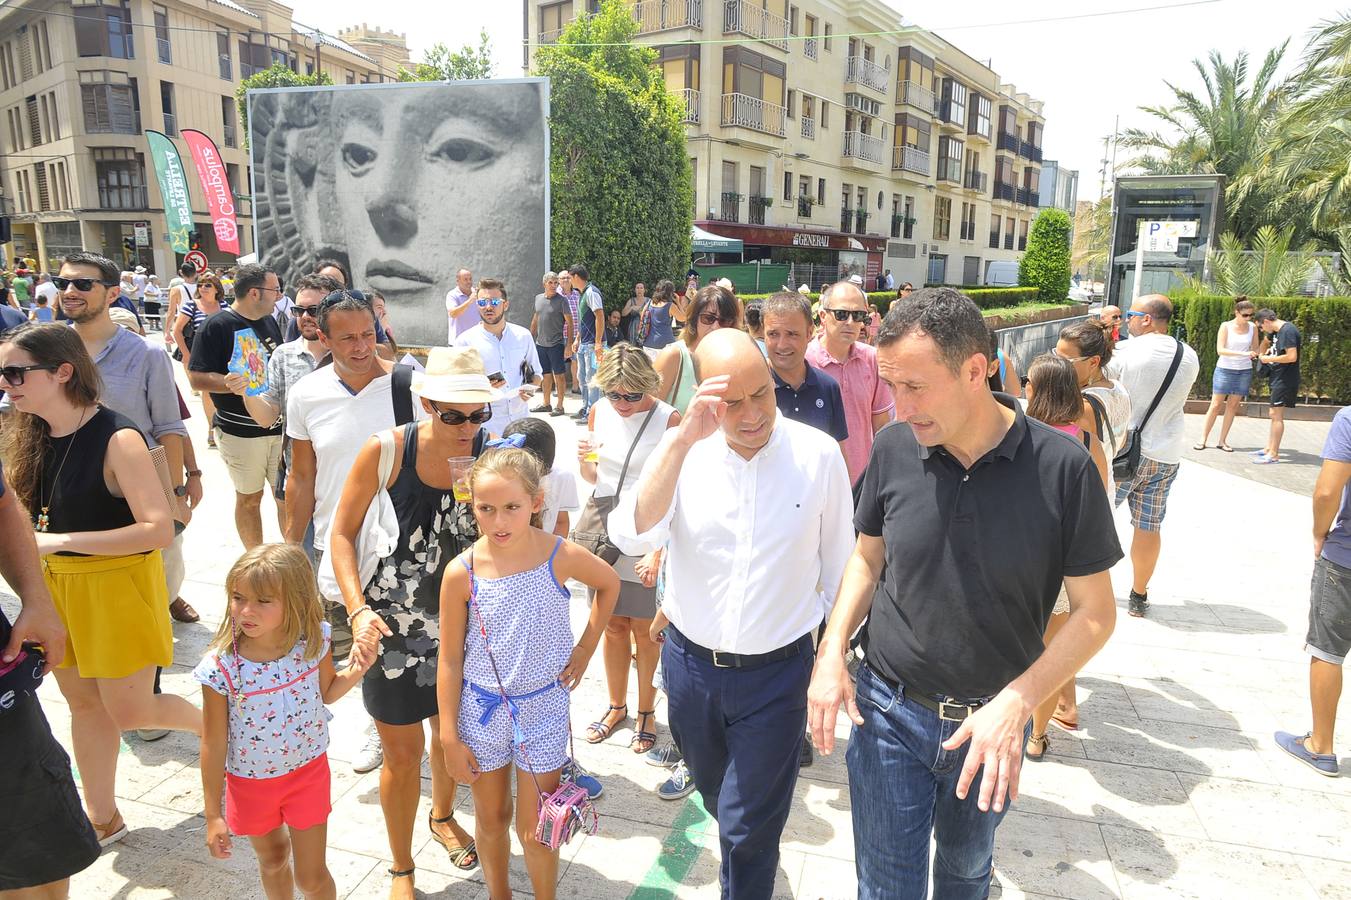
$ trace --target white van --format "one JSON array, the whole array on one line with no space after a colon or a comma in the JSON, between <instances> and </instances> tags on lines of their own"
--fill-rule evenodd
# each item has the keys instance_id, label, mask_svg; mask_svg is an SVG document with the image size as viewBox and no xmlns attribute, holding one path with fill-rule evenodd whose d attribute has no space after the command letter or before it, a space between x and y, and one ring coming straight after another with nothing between
<instances>
[{"instance_id":1,"label":"white van","mask_svg":"<svg viewBox=\"0 0 1351 900\"><path fill-rule=\"evenodd\" d=\"M1019 262L1011 260L995 260L987 262L984 281L985 286L998 287L1013 287L1018 286L1018 278Z\"/></svg>"}]
</instances>

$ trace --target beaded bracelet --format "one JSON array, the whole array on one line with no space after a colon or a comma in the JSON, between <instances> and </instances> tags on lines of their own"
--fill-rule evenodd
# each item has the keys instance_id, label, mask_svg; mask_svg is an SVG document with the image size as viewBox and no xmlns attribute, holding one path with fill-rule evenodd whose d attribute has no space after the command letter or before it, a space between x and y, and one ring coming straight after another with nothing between
<instances>
[{"instance_id":1,"label":"beaded bracelet","mask_svg":"<svg viewBox=\"0 0 1351 900\"><path fill-rule=\"evenodd\" d=\"M347 622L350 628L355 617L364 611L372 611L368 604L363 604L347 616Z\"/></svg>"}]
</instances>

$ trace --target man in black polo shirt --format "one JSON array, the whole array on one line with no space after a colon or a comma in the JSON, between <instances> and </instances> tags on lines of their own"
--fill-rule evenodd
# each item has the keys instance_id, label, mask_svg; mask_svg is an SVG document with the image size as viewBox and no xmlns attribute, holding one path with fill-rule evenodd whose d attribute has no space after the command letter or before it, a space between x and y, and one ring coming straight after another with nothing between
<instances>
[{"instance_id":1,"label":"man in black polo shirt","mask_svg":"<svg viewBox=\"0 0 1351 900\"><path fill-rule=\"evenodd\" d=\"M251 263L238 268L235 281L235 298L230 306L210 316L194 336L189 376L190 385L196 390L210 392L217 411L213 423L221 457L226 464L236 492L235 525L246 550L263 543L261 507L264 486L277 484L282 452L282 426L280 420L270 428L259 427L248 412L243 399L226 385L225 376L232 373L249 375L248 393L261 394L266 390L266 373L271 353L282 343L282 333L272 313L281 291L277 273L270 268ZM284 501L276 499L279 526L284 527Z\"/></svg>"},{"instance_id":2,"label":"man in black polo shirt","mask_svg":"<svg viewBox=\"0 0 1351 900\"><path fill-rule=\"evenodd\" d=\"M1106 495L1090 458L1078 441L1026 417L1015 400L987 388L989 337L977 306L953 289L933 287L894 303L878 333L878 370L895 395L898 425L879 432L863 482L855 522L859 535L820 648L808 698L813 740L825 754L833 750L836 715L842 704L855 725L847 752L860 898L923 898L927 893L931 836L936 844L933 895L948 900L988 896L995 829L1016 792L1029 719L1035 707L1096 653L1112 630L1116 611L1108 569L1122 557ZM858 672L857 701L844 664L850 636L866 617L865 664ZM1072 609L1063 628L1044 651L1042 636L1063 579ZM983 766L978 791L969 790Z\"/></svg>"},{"instance_id":3,"label":"man in black polo shirt","mask_svg":"<svg viewBox=\"0 0 1351 900\"><path fill-rule=\"evenodd\" d=\"M800 293L783 292L772 295L763 305L762 313L765 347L775 386L777 408L785 417L799 421L825 432L841 443L848 437L848 428L839 384L833 377L807 364L805 354L813 331L810 304Z\"/></svg>"}]
</instances>

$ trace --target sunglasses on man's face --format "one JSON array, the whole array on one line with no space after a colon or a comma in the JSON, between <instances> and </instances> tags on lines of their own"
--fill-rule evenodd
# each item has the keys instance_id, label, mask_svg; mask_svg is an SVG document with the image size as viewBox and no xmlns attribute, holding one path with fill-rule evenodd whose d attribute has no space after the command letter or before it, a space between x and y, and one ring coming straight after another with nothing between
<instances>
[{"instance_id":1,"label":"sunglasses on man's face","mask_svg":"<svg viewBox=\"0 0 1351 900\"><path fill-rule=\"evenodd\" d=\"M433 402L431 408L444 424L451 426L460 426L467 422L482 426L492 418L491 408L485 407L467 415L457 410L442 410Z\"/></svg>"},{"instance_id":2,"label":"sunglasses on man's face","mask_svg":"<svg viewBox=\"0 0 1351 900\"><path fill-rule=\"evenodd\" d=\"M0 378L13 387L21 387L25 381L26 373L32 371L49 371L54 372L60 367L55 365L30 365L26 366L7 366L0 369Z\"/></svg>"},{"instance_id":3,"label":"sunglasses on man's face","mask_svg":"<svg viewBox=\"0 0 1351 900\"><path fill-rule=\"evenodd\" d=\"M698 317L698 321L705 326L710 326L717 324L725 328L733 327L736 323L735 317L723 317L713 313L703 313Z\"/></svg>"},{"instance_id":4,"label":"sunglasses on man's face","mask_svg":"<svg viewBox=\"0 0 1351 900\"><path fill-rule=\"evenodd\" d=\"M320 307L319 305L306 306L294 305L292 309L294 317L298 318L306 316L313 317L317 317Z\"/></svg>"},{"instance_id":5,"label":"sunglasses on man's face","mask_svg":"<svg viewBox=\"0 0 1351 900\"><path fill-rule=\"evenodd\" d=\"M478 308L496 308L506 301L501 298L478 298L477 302Z\"/></svg>"},{"instance_id":6,"label":"sunglasses on man's face","mask_svg":"<svg viewBox=\"0 0 1351 900\"><path fill-rule=\"evenodd\" d=\"M850 310L830 308L831 309L823 309L821 313L828 313L832 314L836 321L841 322L851 320L857 323L863 323L869 319L870 313L866 310Z\"/></svg>"},{"instance_id":7,"label":"sunglasses on man's face","mask_svg":"<svg viewBox=\"0 0 1351 900\"><path fill-rule=\"evenodd\" d=\"M68 287L73 285L78 292L89 292L95 284L110 287L119 285L120 281L113 281L89 278L77 278L71 279L57 276L53 276L51 280L58 290L64 292Z\"/></svg>"},{"instance_id":8,"label":"sunglasses on man's face","mask_svg":"<svg viewBox=\"0 0 1351 900\"><path fill-rule=\"evenodd\" d=\"M605 397L612 402L622 401L628 403L637 403L641 401L645 395L643 392L621 392L609 391L605 393Z\"/></svg>"}]
</instances>

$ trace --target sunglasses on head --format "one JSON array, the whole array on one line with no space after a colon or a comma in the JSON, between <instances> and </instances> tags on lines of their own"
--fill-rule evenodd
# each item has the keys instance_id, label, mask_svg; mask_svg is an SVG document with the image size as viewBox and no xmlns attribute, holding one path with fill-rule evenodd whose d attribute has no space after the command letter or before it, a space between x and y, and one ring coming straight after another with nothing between
<instances>
[{"instance_id":1,"label":"sunglasses on head","mask_svg":"<svg viewBox=\"0 0 1351 900\"><path fill-rule=\"evenodd\" d=\"M109 287L119 285L120 281L113 281L89 278L77 278L71 279L57 276L53 276L51 280L59 291L64 291L72 284L78 292L89 292L95 284Z\"/></svg>"},{"instance_id":2,"label":"sunglasses on head","mask_svg":"<svg viewBox=\"0 0 1351 900\"><path fill-rule=\"evenodd\" d=\"M735 317L726 317L720 316L714 313L701 313L698 318L699 322L707 327L718 323L722 327L733 327L736 323Z\"/></svg>"},{"instance_id":3,"label":"sunglasses on head","mask_svg":"<svg viewBox=\"0 0 1351 900\"><path fill-rule=\"evenodd\" d=\"M22 386L25 381L26 373L32 371L55 371L60 367L55 365L29 365L27 366L7 366L0 369L0 378L12 386L17 387Z\"/></svg>"},{"instance_id":4,"label":"sunglasses on head","mask_svg":"<svg viewBox=\"0 0 1351 900\"><path fill-rule=\"evenodd\" d=\"M468 422L477 425L482 425L489 421L492 417L491 409L486 406L467 415L457 410L442 410L433 402L431 406L433 411L445 425L458 426Z\"/></svg>"},{"instance_id":5,"label":"sunglasses on head","mask_svg":"<svg viewBox=\"0 0 1351 900\"><path fill-rule=\"evenodd\" d=\"M501 305L505 300L501 298L479 298L477 301L477 305L481 308L495 308Z\"/></svg>"},{"instance_id":6,"label":"sunglasses on head","mask_svg":"<svg viewBox=\"0 0 1351 900\"><path fill-rule=\"evenodd\" d=\"M645 395L643 392L627 392L607 391L604 396L612 402L622 401L629 403L637 403L641 401Z\"/></svg>"},{"instance_id":7,"label":"sunglasses on head","mask_svg":"<svg viewBox=\"0 0 1351 900\"><path fill-rule=\"evenodd\" d=\"M869 310L854 310L836 309L832 308L830 309L823 309L821 313L829 313L833 315L836 321L843 322L851 319L857 323L862 323L868 320L870 316Z\"/></svg>"}]
</instances>

